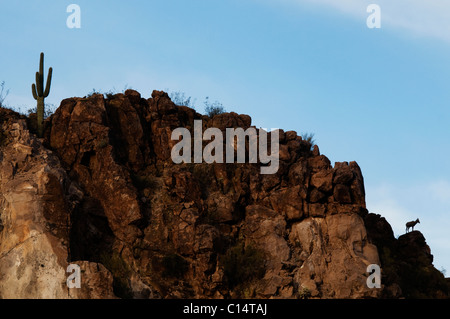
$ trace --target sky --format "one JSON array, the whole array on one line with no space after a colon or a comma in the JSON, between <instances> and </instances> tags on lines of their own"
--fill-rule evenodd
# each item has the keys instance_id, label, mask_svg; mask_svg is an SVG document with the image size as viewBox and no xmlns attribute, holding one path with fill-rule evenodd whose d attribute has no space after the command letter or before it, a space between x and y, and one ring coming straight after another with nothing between
<instances>
[{"instance_id":1,"label":"sky","mask_svg":"<svg viewBox=\"0 0 450 319\"><path fill-rule=\"evenodd\" d=\"M24 111L36 105L31 90L41 51L45 52L45 72L53 66L53 78L50 95L46 100L57 107L64 98L87 95L91 90L120 92L126 87L136 89L147 99L153 90L180 91L196 100L196 110L202 113L205 97L221 102L227 110L250 115L255 126L314 133L320 151L333 162L356 161L364 174L367 209L386 218L393 228L396 237L405 233L405 222L419 218L421 223L416 226L424 235L432 251L436 268L450 270L450 164L450 128L450 2L445 0L202 0L102 1L0 0L0 79L10 91L5 103ZM66 23L70 13L65 10L72 2L80 7L81 28L68 28ZM371 13L366 8L373 3L380 7L381 28L368 28L366 21Z\"/></svg>"}]
</instances>

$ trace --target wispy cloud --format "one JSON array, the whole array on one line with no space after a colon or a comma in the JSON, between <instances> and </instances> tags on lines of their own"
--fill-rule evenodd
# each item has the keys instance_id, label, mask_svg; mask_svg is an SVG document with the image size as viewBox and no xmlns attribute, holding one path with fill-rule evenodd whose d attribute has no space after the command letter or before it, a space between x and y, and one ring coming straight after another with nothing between
<instances>
[{"instance_id":1,"label":"wispy cloud","mask_svg":"<svg viewBox=\"0 0 450 319\"><path fill-rule=\"evenodd\" d=\"M369 15L366 11L368 4L378 4L381 8L381 14L382 28L404 31L413 36L438 38L445 41L450 42L450 1L446 0L342 0L284 0L284 2L290 3L296 5L322 6L334 9L355 19L360 19L363 23Z\"/></svg>"}]
</instances>

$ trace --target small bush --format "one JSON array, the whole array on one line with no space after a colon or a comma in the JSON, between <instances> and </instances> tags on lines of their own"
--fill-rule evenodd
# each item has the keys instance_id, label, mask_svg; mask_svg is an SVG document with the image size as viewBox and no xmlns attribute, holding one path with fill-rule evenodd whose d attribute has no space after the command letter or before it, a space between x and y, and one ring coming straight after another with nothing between
<instances>
[{"instance_id":1,"label":"small bush","mask_svg":"<svg viewBox=\"0 0 450 319\"><path fill-rule=\"evenodd\" d=\"M196 100L189 96L188 98L184 92L178 91L169 93L169 96L173 103L179 106L186 106L195 109L195 104L194 106ZM204 102L205 111L208 116L212 118L216 115L221 114L226 112L225 108L221 103L217 101L211 102L207 96Z\"/></svg>"},{"instance_id":2,"label":"small bush","mask_svg":"<svg viewBox=\"0 0 450 319\"><path fill-rule=\"evenodd\" d=\"M303 140L308 142L309 143L313 145L315 142L314 135L316 134L312 133L310 133L306 132L301 135Z\"/></svg>"},{"instance_id":3,"label":"small bush","mask_svg":"<svg viewBox=\"0 0 450 319\"><path fill-rule=\"evenodd\" d=\"M98 91L94 88L93 87L92 91L91 91L85 96L88 98L96 94L103 94L99 91Z\"/></svg>"},{"instance_id":4,"label":"small bush","mask_svg":"<svg viewBox=\"0 0 450 319\"><path fill-rule=\"evenodd\" d=\"M4 101L8 95L9 93L9 89L6 89L5 91L5 81L1 81L3 82L0 82L0 107L5 107L4 105Z\"/></svg>"},{"instance_id":5,"label":"small bush","mask_svg":"<svg viewBox=\"0 0 450 319\"><path fill-rule=\"evenodd\" d=\"M124 92L128 90L133 90L132 86L130 86L127 84L126 84L123 89L122 92L122 93L126 93Z\"/></svg>"},{"instance_id":6,"label":"small bush","mask_svg":"<svg viewBox=\"0 0 450 319\"><path fill-rule=\"evenodd\" d=\"M91 92L90 91L86 97L88 98L96 94L100 94L104 95L104 98L108 100L110 100L114 98L116 94L120 93L124 93L126 90L131 89L132 89L127 83L122 91L123 92L118 92L114 87L108 91L103 93L102 92L97 90L94 87Z\"/></svg>"},{"instance_id":7,"label":"small bush","mask_svg":"<svg viewBox=\"0 0 450 319\"><path fill-rule=\"evenodd\" d=\"M109 91L104 93L105 98L109 100L114 98L114 97L116 94L116 92L112 90Z\"/></svg>"},{"instance_id":8,"label":"small bush","mask_svg":"<svg viewBox=\"0 0 450 319\"><path fill-rule=\"evenodd\" d=\"M184 106L189 107L195 109L195 99L193 99L189 96L190 97L186 97L185 93L180 91L175 91L177 92L173 92L169 93L169 96L173 103L179 106Z\"/></svg>"},{"instance_id":9,"label":"small bush","mask_svg":"<svg viewBox=\"0 0 450 319\"><path fill-rule=\"evenodd\" d=\"M226 112L226 111L222 104L219 102L218 101L212 102L209 101L209 97L206 97L204 104L205 106L205 111L208 116L212 118L213 117L216 115L221 114Z\"/></svg>"},{"instance_id":10,"label":"small bush","mask_svg":"<svg viewBox=\"0 0 450 319\"><path fill-rule=\"evenodd\" d=\"M55 105L50 103L46 103L44 107L44 119L50 118L49 117L53 114L56 109ZM33 108L28 109L27 113L27 117L30 117L31 114L37 114L37 107L33 107Z\"/></svg>"},{"instance_id":11,"label":"small bush","mask_svg":"<svg viewBox=\"0 0 450 319\"><path fill-rule=\"evenodd\" d=\"M311 148L312 150L315 144L314 133L310 133L306 132L301 135L302 139L310 144L311 144Z\"/></svg>"},{"instance_id":12,"label":"small bush","mask_svg":"<svg viewBox=\"0 0 450 319\"><path fill-rule=\"evenodd\" d=\"M245 247L244 243L240 242L229 249L223 257L221 262L223 267L224 273L228 281L229 287L232 289L238 286L245 287L247 283L251 282L253 280L262 278L265 272L265 263L264 252L250 245Z\"/></svg>"}]
</instances>

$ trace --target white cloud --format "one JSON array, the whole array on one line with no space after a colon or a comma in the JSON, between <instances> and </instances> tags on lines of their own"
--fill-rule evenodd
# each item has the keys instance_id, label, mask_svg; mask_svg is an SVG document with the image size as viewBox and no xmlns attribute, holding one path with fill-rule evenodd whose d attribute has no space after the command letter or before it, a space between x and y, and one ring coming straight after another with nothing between
<instances>
[{"instance_id":1,"label":"white cloud","mask_svg":"<svg viewBox=\"0 0 450 319\"><path fill-rule=\"evenodd\" d=\"M381 8L381 13L382 29L389 29L406 31L410 35L415 36L436 38L450 42L450 1L446 0L346 0L284 0L285 3L289 3L297 5L322 6L338 10L342 13L360 20L364 23L369 15L366 11L368 4L378 4Z\"/></svg>"}]
</instances>

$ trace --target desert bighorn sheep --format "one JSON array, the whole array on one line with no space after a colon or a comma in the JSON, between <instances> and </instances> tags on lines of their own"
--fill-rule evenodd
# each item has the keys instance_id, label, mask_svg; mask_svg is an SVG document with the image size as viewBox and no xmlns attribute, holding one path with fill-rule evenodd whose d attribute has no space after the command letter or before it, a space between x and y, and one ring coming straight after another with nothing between
<instances>
[{"instance_id":1,"label":"desert bighorn sheep","mask_svg":"<svg viewBox=\"0 0 450 319\"><path fill-rule=\"evenodd\" d=\"M406 233L408 233L409 228L413 228L411 229L414 230L414 226L418 223L420 223L420 220L418 218L414 221L411 221L406 223Z\"/></svg>"}]
</instances>

